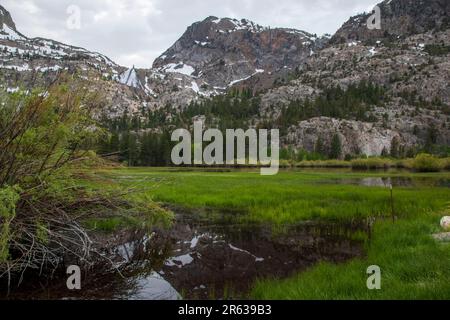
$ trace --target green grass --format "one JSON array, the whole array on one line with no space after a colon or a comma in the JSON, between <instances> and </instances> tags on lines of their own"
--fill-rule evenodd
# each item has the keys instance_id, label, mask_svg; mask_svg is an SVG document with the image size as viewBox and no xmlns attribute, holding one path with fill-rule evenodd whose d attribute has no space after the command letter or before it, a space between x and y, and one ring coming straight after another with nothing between
<instances>
[{"instance_id":1,"label":"green grass","mask_svg":"<svg viewBox=\"0 0 450 320\"><path fill-rule=\"evenodd\" d=\"M117 181L124 186L150 190L145 194L151 199L201 211L205 208L240 212L237 219L254 222L281 224L297 222L310 219L351 221L366 217L378 217L370 242L366 242L366 256L340 265L323 263L287 279L261 279L255 285L251 293L251 298L262 299L450 299L450 244L437 243L430 235L439 231L439 221L449 204L450 188L429 186L394 188L394 211L398 219L394 224L391 219L382 219L391 215L390 193L388 188L338 184L339 180L372 177L408 177L414 179L450 179L449 172L433 173L415 173L398 171L382 172L354 172L350 170L322 170L284 171L275 176L260 176L257 170L215 172L207 169L186 170L133 168L97 172L101 177ZM366 284L368 276L365 271L371 265L380 265L382 274L382 290L368 290ZM365 237L361 235L362 242Z\"/></svg>"},{"instance_id":2,"label":"green grass","mask_svg":"<svg viewBox=\"0 0 450 320\"><path fill-rule=\"evenodd\" d=\"M446 244L439 244L429 235L436 231L439 219L437 215L429 215L418 219L410 220L402 220L395 223L385 221L376 224L372 240L367 247L367 258L359 259L340 265L323 263L305 272L284 280L262 280L257 282L250 296L256 299L450 299L450 246ZM370 265L378 265L381 269L381 290L368 290L366 284L368 276L366 272Z\"/></svg>"},{"instance_id":3,"label":"green grass","mask_svg":"<svg viewBox=\"0 0 450 320\"><path fill-rule=\"evenodd\" d=\"M120 230L121 228L128 227L133 225L133 223L130 223L130 219L126 219L122 217L111 217L109 218L91 218L84 221L84 224L89 230L100 231L107 233L111 233Z\"/></svg>"},{"instance_id":4,"label":"green grass","mask_svg":"<svg viewBox=\"0 0 450 320\"><path fill-rule=\"evenodd\" d=\"M247 171L214 172L207 170L180 172L166 170L138 169L121 169L100 173L125 185L140 188L152 188L149 192L154 200L189 208L203 208L242 212L246 214L238 215L240 219L253 222L290 223L312 219L348 220L370 216L391 216L390 191L386 188L334 184L343 178L360 178L370 176L406 175L419 178L441 177L450 178L447 173L434 174L388 173L380 173L324 172L282 172L275 176L262 177L257 170ZM450 198L450 189L444 188L419 187L421 188L394 188L394 211L397 216L407 218L442 209Z\"/></svg>"}]
</instances>

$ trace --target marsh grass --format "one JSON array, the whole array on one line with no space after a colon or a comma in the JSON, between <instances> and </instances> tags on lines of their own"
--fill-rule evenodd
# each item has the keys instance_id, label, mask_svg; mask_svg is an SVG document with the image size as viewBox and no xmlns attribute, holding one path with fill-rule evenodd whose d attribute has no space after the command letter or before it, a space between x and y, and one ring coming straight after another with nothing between
<instances>
[{"instance_id":1,"label":"marsh grass","mask_svg":"<svg viewBox=\"0 0 450 320\"><path fill-rule=\"evenodd\" d=\"M339 265L327 263L322 263L305 272L284 280L271 279L261 280L256 283L251 294L252 298L261 299L450 299L450 246L436 242L430 235L436 231L438 216L430 214L411 220L402 219L394 223L386 221L376 223L370 243L366 243L367 257L363 259L358 259ZM372 265L378 265L381 269L381 290L368 290L366 284L368 276L366 269Z\"/></svg>"},{"instance_id":2,"label":"marsh grass","mask_svg":"<svg viewBox=\"0 0 450 320\"><path fill-rule=\"evenodd\" d=\"M268 222L277 224L294 223L301 221L316 219L341 220L345 221L370 217L390 217L392 213L389 188L367 187L339 184L339 180L351 178L361 178L369 176L393 176L402 174L375 173L309 172L283 172L271 177L261 177L257 171L243 172L206 172L202 171L180 172L139 169L113 170L100 173L113 179L118 178L121 183L129 187L151 188L149 200L173 204L191 209L198 208L210 208L218 210L238 211L246 214L236 215L236 219L249 222ZM411 218L428 212L432 212L443 208L450 197L449 188L412 187L394 188L394 215L400 218ZM411 177L448 177L448 174L407 174Z\"/></svg>"},{"instance_id":3,"label":"marsh grass","mask_svg":"<svg viewBox=\"0 0 450 320\"><path fill-rule=\"evenodd\" d=\"M346 160L326 160L306 161L294 162L284 161L279 164L283 167L312 168L350 168L358 170L388 169L393 168L400 168L412 170L419 172L438 172L442 170L450 170L450 158L439 158L435 156L427 154L420 154L413 158L399 159L383 157L377 157L359 158L348 161Z\"/></svg>"}]
</instances>

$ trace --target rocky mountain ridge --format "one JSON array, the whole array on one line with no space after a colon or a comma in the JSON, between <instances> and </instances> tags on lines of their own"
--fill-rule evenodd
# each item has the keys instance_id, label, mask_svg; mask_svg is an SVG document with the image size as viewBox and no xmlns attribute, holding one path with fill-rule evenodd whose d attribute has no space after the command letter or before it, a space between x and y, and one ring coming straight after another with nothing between
<instances>
[{"instance_id":1,"label":"rocky mountain ridge","mask_svg":"<svg viewBox=\"0 0 450 320\"><path fill-rule=\"evenodd\" d=\"M247 120L249 125L256 126L278 121L288 106L298 105L306 99L314 100L327 94L327 88L339 87L344 90L357 83L368 82L384 88L382 103L365 107L366 113L364 120L345 114L340 118L315 116L290 124L282 138L283 144L313 152L319 139L328 146L333 135L338 135L343 145L343 154L355 154L378 155L392 148L393 141L401 143L405 150L419 148L432 140L433 144L450 145L449 107L450 103L450 38L448 1L436 0L423 1L387 0L379 4L381 11L381 30L368 30L366 23L369 13L350 18L332 37L318 37L307 32L292 29L263 27L247 20L209 17L190 26L177 42L156 60L152 69L126 68L119 66L103 55L50 40L38 38L30 39L20 33L7 10L0 6L0 76L5 91L12 92L18 90L17 83L33 86L44 85L64 70L95 82L96 90L105 93L105 115L110 118L121 117L125 113L146 119L148 113L163 110L166 120L149 129L158 130L165 126L174 126L172 120L191 103L202 101L225 94L231 90L248 91L260 102L259 112ZM206 118L200 113L195 116Z\"/></svg>"},{"instance_id":2,"label":"rocky mountain ridge","mask_svg":"<svg viewBox=\"0 0 450 320\"><path fill-rule=\"evenodd\" d=\"M369 41L373 43L379 40L404 38L416 34L420 34L432 30L441 31L447 29L450 25L450 20L449 16L450 8L450 2L445 0L386 0L376 5L380 10L380 29L375 28L371 29L367 27L369 17L376 12L360 14L352 17L335 33L330 42L332 44L344 43L348 41Z\"/></svg>"},{"instance_id":3,"label":"rocky mountain ridge","mask_svg":"<svg viewBox=\"0 0 450 320\"><path fill-rule=\"evenodd\" d=\"M162 71L177 72L192 76L203 81L206 85L218 90L224 90L240 82L248 79L258 74L275 72L283 68L292 68L300 63L314 52L322 47L324 41L320 41L316 36L303 31L292 29L263 27L245 19L239 20L226 18L208 17L203 21L192 24L177 42L159 57L155 61L153 67Z\"/></svg>"},{"instance_id":4,"label":"rocky mountain ridge","mask_svg":"<svg viewBox=\"0 0 450 320\"><path fill-rule=\"evenodd\" d=\"M3 88L8 91L18 90L17 80L27 87L42 86L51 82L58 72L67 71L72 73L76 72L80 77L97 81L99 85L113 88L104 88L106 92L121 92L108 97L111 105L108 111L110 116L117 116L126 111L134 113L146 108L157 109L168 106L176 108L187 106L190 102L224 93L230 88L259 75L269 75L282 69L292 69L315 49L322 46L326 39L317 39L312 35L305 32L292 29L272 29L260 26L250 21L210 17L189 27L184 36L155 61L154 68L148 69L125 68L118 65L104 55L48 39L27 37L18 31L10 14L6 9L0 6L0 18L2 22L0 32L0 74L4 80Z\"/></svg>"}]
</instances>

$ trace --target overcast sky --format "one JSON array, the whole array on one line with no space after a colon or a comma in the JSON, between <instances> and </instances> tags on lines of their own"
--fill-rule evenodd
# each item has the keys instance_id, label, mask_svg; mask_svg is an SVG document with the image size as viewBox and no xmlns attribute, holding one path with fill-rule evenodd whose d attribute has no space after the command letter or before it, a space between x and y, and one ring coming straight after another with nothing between
<instances>
[{"instance_id":1,"label":"overcast sky","mask_svg":"<svg viewBox=\"0 0 450 320\"><path fill-rule=\"evenodd\" d=\"M380 1L371 0L171 0L0 0L0 4L10 11L18 30L30 37L45 37L105 54L122 66L151 67L153 60L173 44L192 23L210 16L238 18L247 18L263 26L296 28L320 35L324 33L333 33L352 15L366 11ZM80 29L69 29L67 22L70 15L67 10L74 5L80 9Z\"/></svg>"}]
</instances>

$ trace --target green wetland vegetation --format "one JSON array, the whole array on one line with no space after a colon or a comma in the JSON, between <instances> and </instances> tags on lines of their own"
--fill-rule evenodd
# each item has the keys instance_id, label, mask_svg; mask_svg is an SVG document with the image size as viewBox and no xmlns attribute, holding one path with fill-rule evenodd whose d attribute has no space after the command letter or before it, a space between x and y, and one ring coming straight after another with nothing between
<instances>
[{"instance_id":1,"label":"green wetland vegetation","mask_svg":"<svg viewBox=\"0 0 450 320\"><path fill-rule=\"evenodd\" d=\"M450 299L450 244L435 241L431 235L440 232L439 219L448 212L450 195L448 184L450 173L416 173L394 170L389 171L357 172L349 170L318 169L284 170L277 175L268 177L260 176L258 170L154 168L117 168L119 169L97 171L94 175L123 186L146 190L145 195L154 201L203 213L210 220L216 219L214 212L224 212L229 215L229 219L245 223L268 224L278 226L292 225L308 221L343 223L363 221L372 223L370 236L357 231L351 236L363 242L364 256L339 264L323 262L283 279L267 277L255 281L249 294L251 298L266 299ZM382 272L381 290L368 290L366 284L368 276L366 272L370 265L379 265ZM394 185L392 201L390 194L389 184Z\"/></svg>"}]
</instances>

